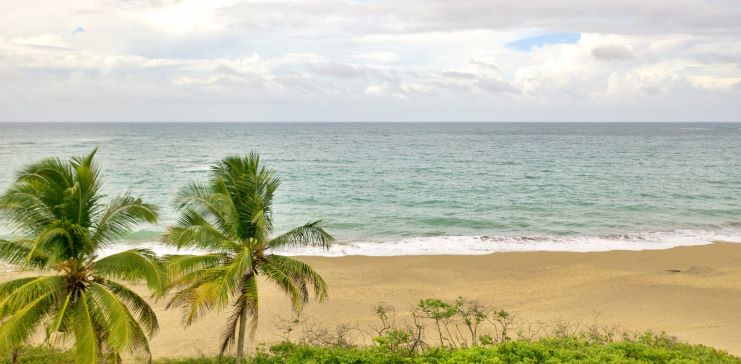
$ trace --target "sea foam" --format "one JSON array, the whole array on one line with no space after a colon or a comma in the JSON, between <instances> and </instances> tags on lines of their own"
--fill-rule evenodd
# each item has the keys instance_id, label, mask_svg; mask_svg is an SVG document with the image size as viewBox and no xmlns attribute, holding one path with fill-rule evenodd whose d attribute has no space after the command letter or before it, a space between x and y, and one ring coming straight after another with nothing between
<instances>
[{"instance_id":1,"label":"sea foam","mask_svg":"<svg viewBox=\"0 0 741 364\"><path fill-rule=\"evenodd\" d=\"M439 236L415 237L374 241L339 241L328 249L311 246L275 250L274 253L293 256L328 256L333 257L354 255L359 256L449 255L480 255L501 252L523 252L546 251L581 252L595 252L617 250L646 250L665 249L680 246L703 245L718 241L741 242L741 227L731 227L718 230L680 230L661 232L651 232L631 234L618 234L583 236L507 236L495 235L473 236ZM140 242L119 244L102 250L100 255L105 256L116 252L134 248L144 248L151 249L159 255L178 254L201 254L196 250L179 250L173 247L165 246L157 242Z\"/></svg>"}]
</instances>

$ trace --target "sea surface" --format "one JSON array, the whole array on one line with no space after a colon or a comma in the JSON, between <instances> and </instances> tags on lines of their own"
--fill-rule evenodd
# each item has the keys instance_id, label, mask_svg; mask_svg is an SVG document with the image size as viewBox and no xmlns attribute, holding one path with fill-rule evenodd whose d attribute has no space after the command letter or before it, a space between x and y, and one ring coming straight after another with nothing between
<instances>
[{"instance_id":1,"label":"sea surface","mask_svg":"<svg viewBox=\"0 0 741 364\"><path fill-rule=\"evenodd\" d=\"M19 168L44 157L80 155L97 147L107 195L130 191L163 208L162 224L142 227L117 247L146 246L163 253L173 251L157 244L158 236L177 216L172 200L179 187L189 181L205 181L211 164L224 156L259 151L264 164L275 171L283 180L275 202L275 221L277 233L315 219L324 219L338 243L328 251L310 247L292 250L286 254L343 255L481 254L504 251L599 251L619 249L658 249L681 245L705 244L715 240L741 241L741 123L733 123L207 123L94 123L40 124L0 123L0 190L6 190ZM12 234L6 223L0 223L0 237Z\"/></svg>"}]
</instances>

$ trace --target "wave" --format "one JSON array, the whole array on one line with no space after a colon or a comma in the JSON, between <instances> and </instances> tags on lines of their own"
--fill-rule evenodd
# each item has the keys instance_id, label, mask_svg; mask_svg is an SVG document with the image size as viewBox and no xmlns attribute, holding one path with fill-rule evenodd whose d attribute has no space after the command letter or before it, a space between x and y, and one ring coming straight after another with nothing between
<instances>
[{"instance_id":1,"label":"wave","mask_svg":"<svg viewBox=\"0 0 741 364\"><path fill-rule=\"evenodd\" d=\"M516 236L494 235L468 236L430 236L395 239L339 242L326 250L320 247L311 246L277 250L276 253L293 256L328 256L332 257L353 255L366 256L444 255L479 255L504 252L564 251L569 252L593 252L617 250L646 250L665 249L680 246L703 245L718 241L741 242L741 227L728 227L716 230L681 230L627 234L614 234L571 236ZM198 250L179 251L175 248L165 246L154 242L132 242L109 248L102 255L136 247L153 249L158 255L192 253L199 254Z\"/></svg>"},{"instance_id":2,"label":"wave","mask_svg":"<svg viewBox=\"0 0 741 364\"><path fill-rule=\"evenodd\" d=\"M437 255L479 255L504 252L562 251L569 252L594 252L616 250L644 250L665 249L679 246L702 245L718 241L741 242L741 223L733 222L711 230L697 230L685 229L666 231L620 234L580 235L560 236L538 235L524 236L488 235L424 236L394 239L339 241L327 250L320 247L300 247L275 251L276 253L293 256L345 256L349 255L372 256ZM103 256L133 248L149 248L159 255L178 254L200 254L198 250L181 250L161 244L158 239L162 232L150 230L143 230L135 233L126 241L103 249L99 255Z\"/></svg>"},{"instance_id":3,"label":"wave","mask_svg":"<svg viewBox=\"0 0 741 364\"><path fill-rule=\"evenodd\" d=\"M390 241L347 242L337 244L328 250L315 247L304 247L280 252L287 255L303 255L336 256L353 255L376 256L427 255L480 255L501 252L564 251L569 252L593 252L617 250L644 250L665 249L679 246L702 245L718 241L726 241L741 242L741 230L712 231L679 230L668 232L658 232L639 234L624 234L558 237L550 236L456 236L416 237Z\"/></svg>"}]
</instances>

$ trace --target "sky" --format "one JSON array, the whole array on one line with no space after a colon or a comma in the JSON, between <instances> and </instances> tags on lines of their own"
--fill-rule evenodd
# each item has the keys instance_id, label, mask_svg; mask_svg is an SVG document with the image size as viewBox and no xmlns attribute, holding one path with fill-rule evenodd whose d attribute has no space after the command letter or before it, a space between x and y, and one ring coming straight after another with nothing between
<instances>
[{"instance_id":1,"label":"sky","mask_svg":"<svg viewBox=\"0 0 741 364\"><path fill-rule=\"evenodd\" d=\"M501 0L317 0L313 1L159 0L0 0L0 121L741 121L741 0L624 0L618 1L562 0L505 1Z\"/></svg>"}]
</instances>

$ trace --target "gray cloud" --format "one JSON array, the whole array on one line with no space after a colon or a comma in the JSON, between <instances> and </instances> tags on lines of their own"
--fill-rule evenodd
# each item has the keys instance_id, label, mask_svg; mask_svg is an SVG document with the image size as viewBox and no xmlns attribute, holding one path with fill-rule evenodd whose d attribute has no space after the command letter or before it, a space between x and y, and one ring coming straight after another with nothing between
<instances>
[{"instance_id":1,"label":"gray cloud","mask_svg":"<svg viewBox=\"0 0 741 364\"><path fill-rule=\"evenodd\" d=\"M592 54L596 59L604 61L621 60L625 60L633 58L633 54L627 47L620 45L603 45L592 49Z\"/></svg>"},{"instance_id":2,"label":"gray cloud","mask_svg":"<svg viewBox=\"0 0 741 364\"><path fill-rule=\"evenodd\" d=\"M469 59L469 63L487 68L498 71L499 70L497 66L496 68L496 65L486 62L474 59L470 60Z\"/></svg>"},{"instance_id":3,"label":"gray cloud","mask_svg":"<svg viewBox=\"0 0 741 364\"><path fill-rule=\"evenodd\" d=\"M736 0L718 0L714 1L694 0L680 2L656 0L627 0L606 3L587 0L567 0L559 1L541 0L514 2L503 0L470 0L453 2L446 0L414 0L402 2L387 0L364 2L330 0L303 2L250 2L223 8L220 14L235 26L256 30L265 29L312 34L331 30L340 31L333 36L374 33L405 33L481 29L541 28L559 31L596 32L634 34L685 32L708 34L738 34L741 29L741 5Z\"/></svg>"},{"instance_id":4,"label":"gray cloud","mask_svg":"<svg viewBox=\"0 0 741 364\"><path fill-rule=\"evenodd\" d=\"M452 71L445 71L441 73L441 74L446 77L464 79L475 79L477 76L474 74L466 72Z\"/></svg>"},{"instance_id":5,"label":"gray cloud","mask_svg":"<svg viewBox=\"0 0 741 364\"><path fill-rule=\"evenodd\" d=\"M506 82L500 80L492 79L482 79L477 82L478 86L487 91L491 93L497 94L504 93L520 93L519 89Z\"/></svg>"},{"instance_id":6,"label":"gray cloud","mask_svg":"<svg viewBox=\"0 0 741 364\"><path fill-rule=\"evenodd\" d=\"M346 78L346 79L367 77L372 75L374 72L371 68L356 65L333 62L323 62L321 63L314 63L307 66L308 69L313 73L319 75L337 78Z\"/></svg>"}]
</instances>

